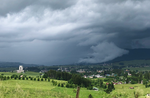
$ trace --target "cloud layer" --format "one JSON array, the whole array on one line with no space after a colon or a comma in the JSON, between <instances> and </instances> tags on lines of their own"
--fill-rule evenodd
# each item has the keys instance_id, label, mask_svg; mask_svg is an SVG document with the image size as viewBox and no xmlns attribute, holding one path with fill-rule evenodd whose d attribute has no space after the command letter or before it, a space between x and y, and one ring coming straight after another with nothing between
<instances>
[{"instance_id":1,"label":"cloud layer","mask_svg":"<svg viewBox=\"0 0 150 98\"><path fill-rule=\"evenodd\" d=\"M107 61L111 60L115 58L124 54L128 53L124 48L150 48L149 41L150 43L150 11L147 9L150 9L150 1L146 0L138 1L140 0L114 0L110 2L110 0L76 0L72 1L68 0L55 0L48 1L50 0L25 0L27 1L21 0L11 0L11 2L7 0L0 0L1 5L0 8L0 61L15 61L27 63L48 64L46 65L59 64L64 64L80 62L84 62L95 63Z\"/></svg>"}]
</instances>

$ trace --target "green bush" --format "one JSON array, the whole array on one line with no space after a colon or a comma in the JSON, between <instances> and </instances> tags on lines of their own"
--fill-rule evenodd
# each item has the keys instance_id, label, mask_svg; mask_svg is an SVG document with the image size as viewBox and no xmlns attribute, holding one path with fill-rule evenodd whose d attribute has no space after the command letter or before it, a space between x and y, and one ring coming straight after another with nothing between
<instances>
[{"instance_id":1,"label":"green bush","mask_svg":"<svg viewBox=\"0 0 150 98\"><path fill-rule=\"evenodd\" d=\"M64 87L64 84L62 82L61 87Z\"/></svg>"},{"instance_id":2,"label":"green bush","mask_svg":"<svg viewBox=\"0 0 150 98\"><path fill-rule=\"evenodd\" d=\"M36 81L36 78L34 78L34 81Z\"/></svg>"},{"instance_id":3,"label":"green bush","mask_svg":"<svg viewBox=\"0 0 150 98\"><path fill-rule=\"evenodd\" d=\"M45 81L47 81L47 78L45 78Z\"/></svg>"},{"instance_id":4,"label":"green bush","mask_svg":"<svg viewBox=\"0 0 150 98\"><path fill-rule=\"evenodd\" d=\"M60 87L60 83L58 83L58 87Z\"/></svg>"},{"instance_id":5,"label":"green bush","mask_svg":"<svg viewBox=\"0 0 150 98\"><path fill-rule=\"evenodd\" d=\"M22 80L25 80L25 77L22 77Z\"/></svg>"},{"instance_id":6,"label":"green bush","mask_svg":"<svg viewBox=\"0 0 150 98\"><path fill-rule=\"evenodd\" d=\"M7 77L8 81L10 78L8 75Z\"/></svg>"}]
</instances>

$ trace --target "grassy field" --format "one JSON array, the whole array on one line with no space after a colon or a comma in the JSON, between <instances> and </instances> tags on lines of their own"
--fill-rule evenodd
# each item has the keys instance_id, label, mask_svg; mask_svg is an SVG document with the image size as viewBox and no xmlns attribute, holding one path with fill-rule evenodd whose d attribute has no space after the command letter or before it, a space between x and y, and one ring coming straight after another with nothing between
<instances>
[{"instance_id":1,"label":"grassy field","mask_svg":"<svg viewBox=\"0 0 150 98\"><path fill-rule=\"evenodd\" d=\"M137 68L123 68L126 69L130 69L132 71L137 71L135 70L142 71L150 71L150 67L141 67Z\"/></svg>"},{"instance_id":2,"label":"grassy field","mask_svg":"<svg viewBox=\"0 0 150 98\"><path fill-rule=\"evenodd\" d=\"M10 80L0 81L0 98L75 98L76 94L76 88L70 88L54 86L53 87L52 82L45 81L46 80L42 81L24 80L16 80L12 79ZM122 84L120 85L115 85L115 90L110 93L111 94L107 94L102 90L97 91L89 90L85 89L87 88L81 88L80 91L79 98L88 98L88 95L92 94L93 98L135 98L134 95L134 93L139 93L139 98L145 98L147 93L150 93L150 88L145 88L145 86L141 84ZM26 72L25 75L34 77L39 76L39 73L33 72ZM4 76L10 76L13 74L17 74L19 75L20 73L2 72L0 72L0 74L4 74ZM58 82L56 83L67 83L67 81L59 80L55 80L55 79L53 80ZM134 89L129 89L129 87L134 87ZM52 81L52 79L50 80Z\"/></svg>"},{"instance_id":3,"label":"grassy field","mask_svg":"<svg viewBox=\"0 0 150 98\"><path fill-rule=\"evenodd\" d=\"M69 88L53 86L51 82L43 81L19 80L7 80L5 81L0 81L0 94L1 98L75 98L76 94L77 93L73 92L77 90L73 88ZM80 94L79 98L88 98L88 95L91 94L92 94L93 98L134 98L134 92L136 93L138 92L140 96L139 98L145 98L147 93L150 93L150 88L145 88L144 85L140 84L133 84L135 85L129 84L122 84L120 85L115 85L115 90L110 94L106 94L104 91L100 90L98 91L88 90L85 88L81 88L80 90ZM66 83L66 81L57 80L58 83ZM129 87L134 87L134 89L129 89Z\"/></svg>"},{"instance_id":4,"label":"grassy field","mask_svg":"<svg viewBox=\"0 0 150 98\"><path fill-rule=\"evenodd\" d=\"M53 86L51 82L42 81L38 81L22 80L7 80L5 81L0 81L0 92L1 90L0 94L1 98L75 98L76 94L76 93L73 91L77 89L72 88L69 88ZM94 98L100 98L98 97L102 94L106 94L103 92L99 92L87 90L86 88L81 88L80 93L80 98L88 98L88 97L89 94L93 94ZM56 81L61 83L66 81L59 81L60 80Z\"/></svg>"},{"instance_id":5,"label":"grassy field","mask_svg":"<svg viewBox=\"0 0 150 98\"><path fill-rule=\"evenodd\" d=\"M23 73L22 74L33 77L40 76L40 73L36 72L26 71L28 72ZM14 74L19 75L22 73L13 72L14 73L10 72L0 72L0 76L2 74L4 74L4 76L10 76Z\"/></svg>"}]
</instances>

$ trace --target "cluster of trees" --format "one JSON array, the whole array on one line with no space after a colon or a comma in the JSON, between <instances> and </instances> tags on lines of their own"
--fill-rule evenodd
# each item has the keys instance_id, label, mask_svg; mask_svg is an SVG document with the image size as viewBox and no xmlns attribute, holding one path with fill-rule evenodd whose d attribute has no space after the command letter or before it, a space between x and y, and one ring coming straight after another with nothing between
<instances>
[{"instance_id":1,"label":"cluster of trees","mask_svg":"<svg viewBox=\"0 0 150 98\"><path fill-rule=\"evenodd\" d=\"M111 82L106 85L103 81L104 80L98 79L97 80L93 80L92 83L92 85L98 87L102 89L107 93L109 93L114 90L115 90L114 84Z\"/></svg>"},{"instance_id":2,"label":"cluster of trees","mask_svg":"<svg viewBox=\"0 0 150 98\"><path fill-rule=\"evenodd\" d=\"M70 80L72 75L66 72L62 72L53 70L50 70L44 74L43 77L44 78L49 78L47 77L54 79L62 80L66 80L66 81Z\"/></svg>"},{"instance_id":3,"label":"cluster of trees","mask_svg":"<svg viewBox=\"0 0 150 98\"><path fill-rule=\"evenodd\" d=\"M71 84L67 83L66 86L68 88L74 88L78 86L74 84Z\"/></svg>"},{"instance_id":4,"label":"cluster of trees","mask_svg":"<svg viewBox=\"0 0 150 98\"><path fill-rule=\"evenodd\" d=\"M145 85L146 89L148 87L150 87L150 83L149 85L146 81Z\"/></svg>"},{"instance_id":5,"label":"cluster of trees","mask_svg":"<svg viewBox=\"0 0 150 98\"><path fill-rule=\"evenodd\" d=\"M108 84L108 87L104 90L107 94L108 93L112 92L112 90L115 90L114 85L112 82Z\"/></svg>"},{"instance_id":6,"label":"cluster of trees","mask_svg":"<svg viewBox=\"0 0 150 98\"><path fill-rule=\"evenodd\" d=\"M9 76L11 77L7 76L0 75L0 80L4 80L13 79L18 80L16 79L23 80L28 80L41 81L46 81L50 82L50 78L41 78L29 77L31 76L27 77L26 75L19 74L21 75L12 74L14 75Z\"/></svg>"},{"instance_id":7,"label":"cluster of trees","mask_svg":"<svg viewBox=\"0 0 150 98\"><path fill-rule=\"evenodd\" d=\"M11 78L9 76L5 77L7 76L0 75L0 80L9 80Z\"/></svg>"},{"instance_id":8,"label":"cluster of trees","mask_svg":"<svg viewBox=\"0 0 150 98\"><path fill-rule=\"evenodd\" d=\"M134 84L141 83L142 80L144 85L145 85L148 80L149 82L150 78L150 72L138 72L138 73L134 71L133 71L131 72L130 72L132 76L130 77L126 77L126 83L129 83L131 80L131 84Z\"/></svg>"},{"instance_id":9,"label":"cluster of trees","mask_svg":"<svg viewBox=\"0 0 150 98\"><path fill-rule=\"evenodd\" d=\"M53 79L64 80L68 81L69 84L77 84L78 86L87 87L91 86L91 81L88 79L83 78L81 75L68 73L67 72L63 72L52 70L50 70L44 74L43 78L48 78L48 77Z\"/></svg>"}]
</instances>

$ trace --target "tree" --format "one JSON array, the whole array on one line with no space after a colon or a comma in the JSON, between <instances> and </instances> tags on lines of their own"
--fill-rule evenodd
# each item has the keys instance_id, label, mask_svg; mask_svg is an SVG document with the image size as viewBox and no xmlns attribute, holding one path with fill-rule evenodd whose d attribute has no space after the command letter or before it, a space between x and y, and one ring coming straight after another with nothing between
<instances>
[{"instance_id":1,"label":"tree","mask_svg":"<svg viewBox=\"0 0 150 98\"><path fill-rule=\"evenodd\" d=\"M47 78L45 78L45 81L47 81Z\"/></svg>"},{"instance_id":2,"label":"tree","mask_svg":"<svg viewBox=\"0 0 150 98\"><path fill-rule=\"evenodd\" d=\"M58 87L60 87L60 83L58 83Z\"/></svg>"},{"instance_id":3,"label":"tree","mask_svg":"<svg viewBox=\"0 0 150 98\"><path fill-rule=\"evenodd\" d=\"M115 89L113 82L112 84L111 82L111 87L114 91Z\"/></svg>"},{"instance_id":4,"label":"tree","mask_svg":"<svg viewBox=\"0 0 150 98\"><path fill-rule=\"evenodd\" d=\"M37 80L38 81L40 81L39 77Z\"/></svg>"},{"instance_id":5,"label":"tree","mask_svg":"<svg viewBox=\"0 0 150 98\"><path fill-rule=\"evenodd\" d=\"M91 94L87 97L89 98L93 98L93 96Z\"/></svg>"},{"instance_id":6,"label":"tree","mask_svg":"<svg viewBox=\"0 0 150 98\"><path fill-rule=\"evenodd\" d=\"M67 83L66 86L68 89L70 87L69 83Z\"/></svg>"},{"instance_id":7,"label":"tree","mask_svg":"<svg viewBox=\"0 0 150 98\"><path fill-rule=\"evenodd\" d=\"M50 78L48 78L48 82L50 82Z\"/></svg>"},{"instance_id":8,"label":"tree","mask_svg":"<svg viewBox=\"0 0 150 98\"><path fill-rule=\"evenodd\" d=\"M64 87L64 84L62 82L61 87Z\"/></svg>"},{"instance_id":9,"label":"tree","mask_svg":"<svg viewBox=\"0 0 150 98\"><path fill-rule=\"evenodd\" d=\"M34 81L36 81L36 78L34 78Z\"/></svg>"}]
</instances>

